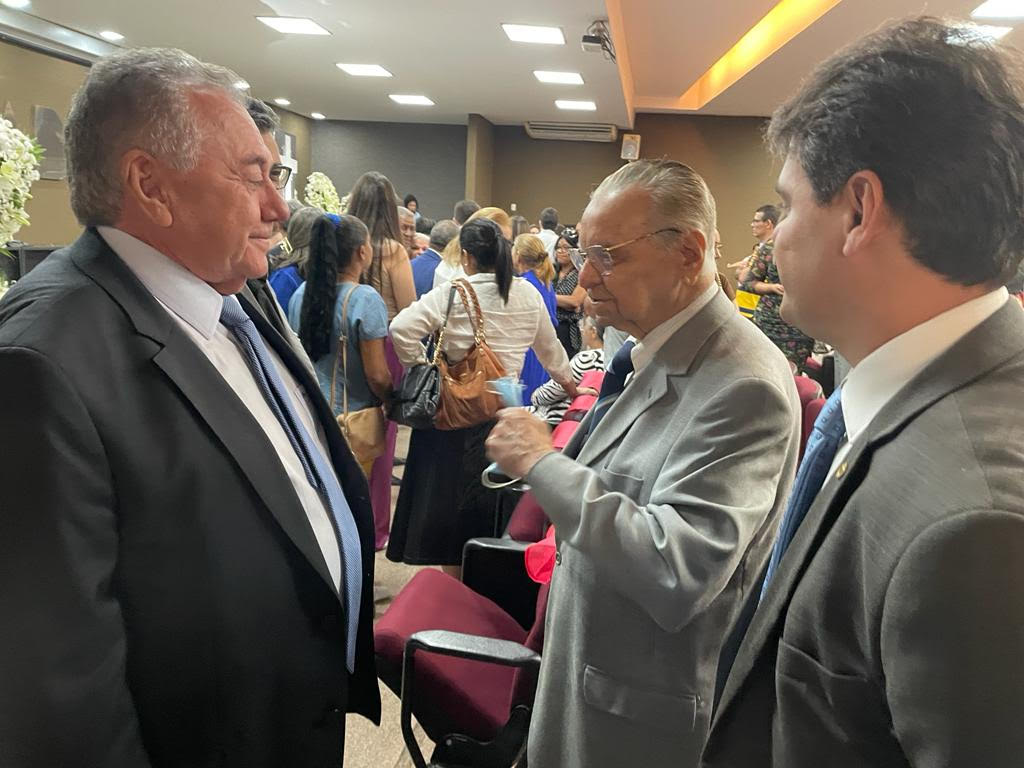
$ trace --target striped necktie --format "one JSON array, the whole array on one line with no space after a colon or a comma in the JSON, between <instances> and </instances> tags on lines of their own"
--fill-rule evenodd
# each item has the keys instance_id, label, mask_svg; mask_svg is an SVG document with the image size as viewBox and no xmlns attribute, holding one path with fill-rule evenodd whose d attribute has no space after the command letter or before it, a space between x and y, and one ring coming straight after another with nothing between
<instances>
[{"instance_id":1,"label":"striped necktie","mask_svg":"<svg viewBox=\"0 0 1024 768\"><path fill-rule=\"evenodd\" d=\"M234 334L240 345L247 363L266 401L281 425L302 465L308 482L316 489L336 523L341 545L344 579L343 590L347 622L346 647L346 666L353 673L362 585L362 559L360 539L353 515L334 471L300 420L288 392L257 328L234 296L225 296L220 321Z\"/></svg>"}]
</instances>

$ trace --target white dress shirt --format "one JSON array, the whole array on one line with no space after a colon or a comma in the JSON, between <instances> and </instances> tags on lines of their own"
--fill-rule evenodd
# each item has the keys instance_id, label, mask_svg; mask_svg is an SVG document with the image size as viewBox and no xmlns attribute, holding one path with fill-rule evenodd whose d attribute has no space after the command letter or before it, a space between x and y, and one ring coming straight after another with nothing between
<instances>
[{"instance_id":1,"label":"white dress shirt","mask_svg":"<svg viewBox=\"0 0 1024 768\"><path fill-rule=\"evenodd\" d=\"M542 229L537 236L543 243L554 264L554 252L559 236L556 231L547 229Z\"/></svg>"},{"instance_id":2,"label":"white dress shirt","mask_svg":"<svg viewBox=\"0 0 1024 768\"><path fill-rule=\"evenodd\" d=\"M634 374L637 374L653 360L658 350L687 322L699 313L714 297L720 289L717 282L713 282L705 291L686 307L678 313L654 328L640 341L631 336L629 340L635 340L636 344L631 351L631 356L634 366Z\"/></svg>"},{"instance_id":3,"label":"white dress shirt","mask_svg":"<svg viewBox=\"0 0 1024 768\"><path fill-rule=\"evenodd\" d=\"M853 444L864 432L878 413L917 375L971 331L997 312L1008 300L1007 290L1003 287L953 308L899 335L877 349L852 368L842 386L841 399L846 429L846 438L837 451L830 477L849 452Z\"/></svg>"},{"instance_id":4,"label":"white dress shirt","mask_svg":"<svg viewBox=\"0 0 1024 768\"><path fill-rule=\"evenodd\" d=\"M526 350L532 347L542 365L555 380L566 381L572 378L567 355L559 342L540 292L523 278L513 277L507 304L501 300L494 274L478 273L467 278L477 295L483 316L487 344L501 362L508 375L518 377L523 365ZM390 332L395 351L402 364L407 367L427 361L422 340L442 326L450 294L450 284L436 287L399 313L391 323ZM444 352L453 363L463 359L475 342L469 316L456 293L445 335Z\"/></svg>"},{"instance_id":5,"label":"white dress shirt","mask_svg":"<svg viewBox=\"0 0 1024 768\"><path fill-rule=\"evenodd\" d=\"M432 286L436 288L455 279L465 277L465 273L461 265L449 265L443 258L435 270Z\"/></svg>"},{"instance_id":6,"label":"white dress shirt","mask_svg":"<svg viewBox=\"0 0 1024 768\"><path fill-rule=\"evenodd\" d=\"M217 291L185 268L129 234L113 227L97 227L101 236L204 354L216 370L249 410L273 446L305 512L324 557L335 586L340 589L341 575L341 558L339 545L329 513L318 492L307 480L304 469L283 428L265 399L245 359L235 336L219 320L224 299ZM297 413L306 429L330 464L325 438L306 394L268 342L265 347L291 397Z\"/></svg>"}]
</instances>

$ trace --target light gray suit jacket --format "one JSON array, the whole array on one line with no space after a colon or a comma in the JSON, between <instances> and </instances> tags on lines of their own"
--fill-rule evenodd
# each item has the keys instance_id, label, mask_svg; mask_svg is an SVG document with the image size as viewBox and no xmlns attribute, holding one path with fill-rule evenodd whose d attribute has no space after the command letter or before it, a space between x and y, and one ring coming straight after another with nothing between
<instances>
[{"instance_id":1,"label":"light gray suit jacket","mask_svg":"<svg viewBox=\"0 0 1024 768\"><path fill-rule=\"evenodd\" d=\"M1013 299L913 379L872 421L810 507L748 629L725 686L702 763L715 768L881 768L1020 768L1024 760L1024 440L1024 313Z\"/></svg>"},{"instance_id":2,"label":"light gray suit jacket","mask_svg":"<svg viewBox=\"0 0 1024 768\"><path fill-rule=\"evenodd\" d=\"M720 293L659 350L651 363L637 374L586 442L589 416L563 453L545 456L527 476L535 494L557 529L559 550L550 593L542 668L528 749L530 768L696 766L708 726L720 643L767 558L796 465L799 444L798 399L790 370L781 352Z\"/></svg>"}]
</instances>

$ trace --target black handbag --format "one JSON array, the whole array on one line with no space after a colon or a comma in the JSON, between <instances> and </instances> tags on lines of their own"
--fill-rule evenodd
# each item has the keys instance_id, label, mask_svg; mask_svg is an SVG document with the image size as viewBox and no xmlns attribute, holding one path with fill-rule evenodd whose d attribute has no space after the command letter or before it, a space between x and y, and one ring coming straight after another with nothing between
<instances>
[{"instance_id":1,"label":"black handbag","mask_svg":"<svg viewBox=\"0 0 1024 768\"><path fill-rule=\"evenodd\" d=\"M442 374L440 366L441 353L446 329L456 290L454 284L450 292L448 304L443 324L438 333L433 345L433 354L431 362L418 364L407 371L398 391L393 397L388 415L390 419L400 424L416 429L434 428L434 421L440 402Z\"/></svg>"}]
</instances>

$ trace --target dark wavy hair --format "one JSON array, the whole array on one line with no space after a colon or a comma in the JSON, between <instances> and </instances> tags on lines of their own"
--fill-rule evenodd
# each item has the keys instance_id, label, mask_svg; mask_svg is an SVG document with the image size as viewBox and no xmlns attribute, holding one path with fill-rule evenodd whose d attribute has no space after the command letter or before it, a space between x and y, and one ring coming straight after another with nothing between
<instances>
[{"instance_id":1,"label":"dark wavy hair","mask_svg":"<svg viewBox=\"0 0 1024 768\"><path fill-rule=\"evenodd\" d=\"M483 272L491 272L495 274L499 291L504 303L508 302L510 288L514 277L510 243L505 239L501 230L497 224L489 219L480 218L467 222L462 228L459 235L460 245L475 261L478 271Z\"/></svg>"},{"instance_id":2,"label":"dark wavy hair","mask_svg":"<svg viewBox=\"0 0 1024 768\"><path fill-rule=\"evenodd\" d=\"M864 169L874 171L882 182L886 202L902 226L908 250L916 261L958 285L1002 284L1015 274L1024 249L1024 94L1021 53L982 38L973 27L922 16L890 24L852 44L817 67L792 98L776 110L767 129L767 140L779 157L795 157L807 177L820 207L832 202L853 174Z\"/></svg>"},{"instance_id":3,"label":"dark wavy hair","mask_svg":"<svg viewBox=\"0 0 1024 768\"><path fill-rule=\"evenodd\" d=\"M372 171L363 174L355 183L350 193L347 213L363 222L368 230L374 258L363 280L380 292L382 285L382 265L383 247L386 239L402 244L397 208L399 204L395 190L389 179L379 172Z\"/></svg>"},{"instance_id":4,"label":"dark wavy hair","mask_svg":"<svg viewBox=\"0 0 1024 768\"><path fill-rule=\"evenodd\" d=\"M350 265L358 249L369 240L369 232L364 223L351 215L336 217L321 215L313 225L307 265L307 276L300 316L299 339L312 360L317 361L329 352L333 338L333 322L338 291L338 274Z\"/></svg>"}]
</instances>

